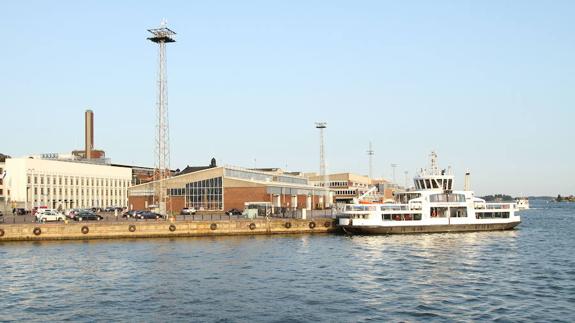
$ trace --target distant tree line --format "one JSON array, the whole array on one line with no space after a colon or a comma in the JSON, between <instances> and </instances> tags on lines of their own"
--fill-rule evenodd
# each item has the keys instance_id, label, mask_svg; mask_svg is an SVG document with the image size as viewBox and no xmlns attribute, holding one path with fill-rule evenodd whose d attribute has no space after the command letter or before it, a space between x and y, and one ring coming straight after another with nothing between
<instances>
[{"instance_id":1,"label":"distant tree line","mask_svg":"<svg viewBox=\"0 0 575 323\"><path fill-rule=\"evenodd\" d=\"M514 198L513 197L509 195L500 194L497 194L493 195L489 195L482 197L486 202L510 202L514 201Z\"/></svg>"}]
</instances>

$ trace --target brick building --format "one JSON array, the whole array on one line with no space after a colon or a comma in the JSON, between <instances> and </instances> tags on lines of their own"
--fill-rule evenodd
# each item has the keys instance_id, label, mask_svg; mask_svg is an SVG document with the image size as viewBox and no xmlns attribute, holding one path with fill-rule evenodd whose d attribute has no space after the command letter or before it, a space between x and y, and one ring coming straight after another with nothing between
<instances>
[{"instance_id":1,"label":"brick building","mask_svg":"<svg viewBox=\"0 0 575 323\"><path fill-rule=\"evenodd\" d=\"M270 202L274 208L280 208L315 209L323 205L323 190L309 184L305 177L288 174L276 168L270 171L249 169L229 166L216 166L212 159L212 165L203 167L187 167L173 177L166 179L164 185L167 189L168 198L166 207L169 213L176 213L185 207L193 207L198 210L220 212L235 208L243 211L245 202ZM157 204L154 198L155 187L158 182L150 182L130 187L128 192L129 208L134 209L146 209Z\"/></svg>"}]
</instances>

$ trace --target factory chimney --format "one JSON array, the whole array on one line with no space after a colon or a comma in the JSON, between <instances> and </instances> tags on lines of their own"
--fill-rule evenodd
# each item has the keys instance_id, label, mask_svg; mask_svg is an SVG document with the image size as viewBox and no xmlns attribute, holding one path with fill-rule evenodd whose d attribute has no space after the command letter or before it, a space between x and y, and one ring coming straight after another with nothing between
<instances>
[{"instance_id":1,"label":"factory chimney","mask_svg":"<svg viewBox=\"0 0 575 323\"><path fill-rule=\"evenodd\" d=\"M87 159L91 159L92 157L92 151L94 148L94 115L93 111L89 109L85 111L85 158Z\"/></svg>"}]
</instances>

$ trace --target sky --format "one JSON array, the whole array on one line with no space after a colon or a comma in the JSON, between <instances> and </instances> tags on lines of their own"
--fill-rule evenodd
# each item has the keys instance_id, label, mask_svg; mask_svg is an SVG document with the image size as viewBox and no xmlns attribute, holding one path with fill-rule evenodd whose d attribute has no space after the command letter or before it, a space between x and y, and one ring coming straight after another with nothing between
<instances>
[{"instance_id":1,"label":"sky","mask_svg":"<svg viewBox=\"0 0 575 323\"><path fill-rule=\"evenodd\" d=\"M328 172L369 173L367 150L372 141L374 175L393 179L391 164L397 164L395 179L400 185L418 169L427 165L430 152L435 150L443 167L451 165L462 188L464 171L470 169L472 189L479 194L544 195L575 194L575 34L575 1L308 1L229 1L4 1L0 13L0 35L3 42L0 52L0 153L16 156L83 149L83 112L89 108L95 112L95 145L116 163L153 166L158 55L157 45L147 40L147 29L157 27L163 18L176 33L177 42L167 46L171 162L172 169L193 165L207 165L213 156L219 163L247 167L279 167L290 171L319 172L319 134L313 122L326 121L325 141Z\"/></svg>"}]
</instances>

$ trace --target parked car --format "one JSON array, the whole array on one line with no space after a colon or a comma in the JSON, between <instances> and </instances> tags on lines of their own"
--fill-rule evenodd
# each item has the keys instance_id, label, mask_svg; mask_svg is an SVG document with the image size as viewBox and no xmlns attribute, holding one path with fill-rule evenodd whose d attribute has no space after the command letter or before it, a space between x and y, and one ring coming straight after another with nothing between
<instances>
[{"instance_id":1,"label":"parked car","mask_svg":"<svg viewBox=\"0 0 575 323\"><path fill-rule=\"evenodd\" d=\"M32 211L32 215L36 215L37 213L42 212L45 210L48 210L48 207L46 206L41 206L39 207L33 207Z\"/></svg>"},{"instance_id":2,"label":"parked car","mask_svg":"<svg viewBox=\"0 0 575 323\"><path fill-rule=\"evenodd\" d=\"M66 217L62 214L54 210L49 210L41 213L38 213L36 216L38 222L63 221L64 221Z\"/></svg>"},{"instance_id":3,"label":"parked car","mask_svg":"<svg viewBox=\"0 0 575 323\"><path fill-rule=\"evenodd\" d=\"M131 210L122 214L122 217L125 218L136 218L136 215L145 211L135 210Z\"/></svg>"},{"instance_id":4,"label":"parked car","mask_svg":"<svg viewBox=\"0 0 575 323\"><path fill-rule=\"evenodd\" d=\"M164 216L160 214L153 212L147 211L145 211L135 215L139 219L159 219L164 218Z\"/></svg>"},{"instance_id":5,"label":"parked car","mask_svg":"<svg viewBox=\"0 0 575 323\"><path fill-rule=\"evenodd\" d=\"M225 213L228 215L241 215L244 213L240 210L235 208L233 208L229 210Z\"/></svg>"},{"instance_id":6,"label":"parked car","mask_svg":"<svg viewBox=\"0 0 575 323\"><path fill-rule=\"evenodd\" d=\"M15 210L15 214L18 215L27 215L25 214L30 213L24 208L16 208Z\"/></svg>"},{"instance_id":7,"label":"parked car","mask_svg":"<svg viewBox=\"0 0 575 323\"><path fill-rule=\"evenodd\" d=\"M59 212L58 211L54 209L42 208L38 208L35 214L36 220L40 222L41 221L40 218L42 215L46 213L50 215L59 214Z\"/></svg>"},{"instance_id":8,"label":"parked car","mask_svg":"<svg viewBox=\"0 0 575 323\"><path fill-rule=\"evenodd\" d=\"M196 209L193 207L186 207L188 208L183 208L180 213L182 215L195 215L196 213Z\"/></svg>"},{"instance_id":9,"label":"parked car","mask_svg":"<svg viewBox=\"0 0 575 323\"><path fill-rule=\"evenodd\" d=\"M74 220L79 221L84 221L93 220L98 221L103 219L103 217L92 212L85 211L81 211L75 215Z\"/></svg>"}]
</instances>

